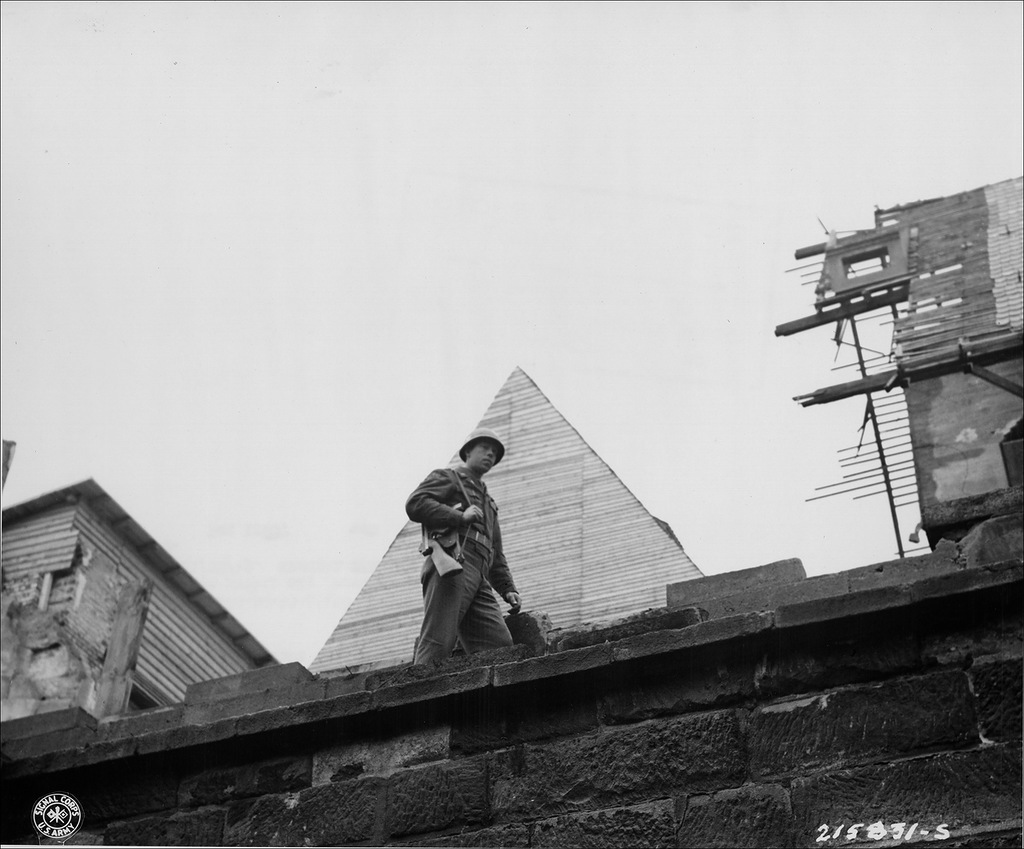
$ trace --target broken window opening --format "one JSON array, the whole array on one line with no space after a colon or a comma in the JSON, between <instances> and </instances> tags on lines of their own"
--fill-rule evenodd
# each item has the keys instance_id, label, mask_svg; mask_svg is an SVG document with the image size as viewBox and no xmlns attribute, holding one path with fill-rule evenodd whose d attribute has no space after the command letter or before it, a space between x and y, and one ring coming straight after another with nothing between
<instances>
[{"instance_id":1,"label":"broken window opening","mask_svg":"<svg viewBox=\"0 0 1024 849\"><path fill-rule=\"evenodd\" d=\"M890 266L890 255L887 247L882 247L843 258L843 266L847 279L855 279L883 271Z\"/></svg>"},{"instance_id":2,"label":"broken window opening","mask_svg":"<svg viewBox=\"0 0 1024 849\"><path fill-rule=\"evenodd\" d=\"M134 712L151 709L160 706L156 700L141 690L137 685L133 685L130 692L128 707L128 712Z\"/></svg>"}]
</instances>

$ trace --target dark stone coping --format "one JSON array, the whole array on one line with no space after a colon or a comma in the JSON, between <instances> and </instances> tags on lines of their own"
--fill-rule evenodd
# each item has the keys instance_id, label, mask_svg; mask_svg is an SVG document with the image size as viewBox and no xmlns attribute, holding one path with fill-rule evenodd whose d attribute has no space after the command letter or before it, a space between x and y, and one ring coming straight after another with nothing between
<instances>
[{"instance_id":1,"label":"dark stone coping","mask_svg":"<svg viewBox=\"0 0 1024 849\"><path fill-rule=\"evenodd\" d=\"M993 517L1008 516L1019 516L1024 506L1024 488L1017 486L922 507L922 523L929 536L940 534L948 538L956 538L971 534L979 521Z\"/></svg>"},{"instance_id":2,"label":"dark stone coping","mask_svg":"<svg viewBox=\"0 0 1024 849\"><path fill-rule=\"evenodd\" d=\"M238 676L190 689L187 703L97 722L79 709L60 711L3 723L3 767L7 779L201 746L415 706L418 711L467 694L584 675L600 675L610 667L711 646L848 622L895 611L904 612L980 592L1005 593L1024 581L1024 562L1016 545L1017 556L989 563L977 555L987 534L999 540L1019 538L1021 521L992 520L990 529L960 543L940 545L933 554L875 565L847 572L795 581L792 594L766 593L773 609L756 609L705 620L702 610L683 619L669 610L649 612L603 629L584 629L586 646L558 649L567 643L563 632L549 640L547 654L536 655L533 647L522 646L450 660L433 667L406 665L352 675L311 674L297 663L255 670L250 681ZM828 594L800 592L803 584L829 589ZM636 622L643 622L650 629L636 634ZM1004 555L1006 545L987 546ZM209 695L206 701L195 700L202 693Z\"/></svg>"}]
</instances>

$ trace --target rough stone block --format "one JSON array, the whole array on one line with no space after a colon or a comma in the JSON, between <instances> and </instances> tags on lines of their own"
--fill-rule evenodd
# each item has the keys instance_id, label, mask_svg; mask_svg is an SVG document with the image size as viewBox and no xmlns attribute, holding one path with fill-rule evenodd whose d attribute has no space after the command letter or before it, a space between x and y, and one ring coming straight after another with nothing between
<instances>
[{"instance_id":1,"label":"rough stone block","mask_svg":"<svg viewBox=\"0 0 1024 849\"><path fill-rule=\"evenodd\" d=\"M430 680L442 680L463 673L479 673L489 667L503 663L513 663L531 655L526 646L512 646L469 655L457 655L442 661L426 664L406 664L373 671L367 674L364 687L368 691L376 691L419 683Z\"/></svg>"},{"instance_id":2,"label":"rough stone block","mask_svg":"<svg viewBox=\"0 0 1024 849\"><path fill-rule=\"evenodd\" d=\"M611 686L601 699L602 715L607 723L630 723L657 717L734 704L754 696L754 678L758 658L746 651L730 650L731 645L694 649L685 665L672 658L653 658L642 668L621 677L618 686Z\"/></svg>"},{"instance_id":3,"label":"rough stone block","mask_svg":"<svg viewBox=\"0 0 1024 849\"><path fill-rule=\"evenodd\" d=\"M775 612L775 626L780 629L796 627L874 613L909 606L914 600L909 589L905 587L881 587L817 600L784 605L777 608Z\"/></svg>"},{"instance_id":4,"label":"rough stone block","mask_svg":"<svg viewBox=\"0 0 1024 849\"><path fill-rule=\"evenodd\" d=\"M772 785L754 785L701 796L692 796L687 799L678 834L679 845L705 847L709 849L741 849L746 846L755 849L773 849L793 846L793 821L788 792L783 787Z\"/></svg>"},{"instance_id":5,"label":"rough stone block","mask_svg":"<svg viewBox=\"0 0 1024 849\"><path fill-rule=\"evenodd\" d=\"M396 773L388 779L384 826L385 835L393 837L440 830L458 825L485 824L489 818L487 764L482 760L467 760L449 764L428 766Z\"/></svg>"},{"instance_id":6,"label":"rough stone block","mask_svg":"<svg viewBox=\"0 0 1024 849\"><path fill-rule=\"evenodd\" d=\"M1009 822L1000 827L996 827L977 829L958 829L957 835L946 844L951 849L1021 849L1022 843L1022 836L1020 822Z\"/></svg>"},{"instance_id":7,"label":"rough stone block","mask_svg":"<svg viewBox=\"0 0 1024 849\"><path fill-rule=\"evenodd\" d=\"M124 716L111 717L100 720L97 729L97 739L102 740L134 737L154 731L163 730L177 726L182 722L184 710L180 704L166 707L155 708Z\"/></svg>"},{"instance_id":8,"label":"rough stone block","mask_svg":"<svg viewBox=\"0 0 1024 849\"><path fill-rule=\"evenodd\" d=\"M536 656L543 655L547 649L548 635L552 628L550 617L546 613L540 612L521 612L505 616L505 622L513 639L514 644L527 647L532 655Z\"/></svg>"},{"instance_id":9,"label":"rough stone block","mask_svg":"<svg viewBox=\"0 0 1024 849\"><path fill-rule=\"evenodd\" d=\"M12 740L51 734L62 731L80 731L87 732L94 731L97 726L97 720L79 706L5 721L3 725L3 738L5 742Z\"/></svg>"},{"instance_id":10,"label":"rough stone block","mask_svg":"<svg viewBox=\"0 0 1024 849\"><path fill-rule=\"evenodd\" d=\"M421 764L448 759L450 751L451 731L447 724L420 730L416 730L385 739L358 740L319 751L313 756L312 779L314 786L365 776L387 776L398 770Z\"/></svg>"},{"instance_id":11,"label":"rough stone block","mask_svg":"<svg viewBox=\"0 0 1024 849\"><path fill-rule=\"evenodd\" d=\"M224 810L205 810L113 823L107 826L104 836L104 845L151 846L221 846L225 817Z\"/></svg>"},{"instance_id":12,"label":"rough stone block","mask_svg":"<svg viewBox=\"0 0 1024 849\"><path fill-rule=\"evenodd\" d=\"M1021 561L1024 556L1024 522L1019 514L998 517L983 522L973 528L960 542L961 553L969 568L1010 560Z\"/></svg>"},{"instance_id":13,"label":"rough stone block","mask_svg":"<svg viewBox=\"0 0 1024 849\"><path fill-rule=\"evenodd\" d=\"M848 577L850 590L854 592L881 587L901 586L923 579L951 572L962 570L963 565L958 558L958 550L956 544L948 540L942 540L931 554L894 560L853 569L843 573Z\"/></svg>"},{"instance_id":14,"label":"rough stone block","mask_svg":"<svg viewBox=\"0 0 1024 849\"><path fill-rule=\"evenodd\" d=\"M493 670L493 686L497 688L564 675L568 675L607 665L612 661L612 653L610 647L605 644L591 647L553 654L509 664L496 665Z\"/></svg>"},{"instance_id":15,"label":"rough stone block","mask_svg":"<svg viewBox=\"0 0 1024 849\"><path fill-rule=\"evenodd\" d=\"M315 677L298 662L269 666L211 680L193 683L187 686L183 703L190 705L208 702L227 697L261 694L271 690L286 689L313 681Z\"/></svg>"},{"instance_id":16,"label":"rough stone block","mask_svg":"<svg viewBox=\"0 0 1024 849\"><path fill-rule=\"evenodd\" d=\"M429 847L471 847L471 849L484 849L506 847L510 849L527 849L530 845L530 826L525 824L515 824L475 830L468 830L460 833L425 839L418 839L415 845Z\"/></svg>"},{"instance_id":17,"label":"rough stone block","mask_svg":"<svg viewBox=\"0 0 1024 849\"><path fill-rule=\"evenodd\" d=\"M525 687L496 692L489 688L457 701L451 705L451 726L450 749L452 757L474 754L510 745L509 730L509 715L518 707L518 699L507 697L511 691L516 695L530 686Z\"/></svg>"},{"instance_id":18,"label":"rough stone block","mask_svg":"<svg viewBox=\"0 0 1024 849\"><path fill-rule=\"evenodd\" d=\"M933 600L990 589L1007 588L1024 581L1024 567L1012 561L997 563L938 576L920 581L910 586L910 590L915 601Z\"/></svg>"},{"instance_id":19,"label":"rough stone block","mask_svg":"<svg viewBox=\"0 0 1024 849\"><path fill-rule=\"evenodd\" d=\"M660 631L686 628L708 619L707 612L694 606L671 611L665 610L649 611L605 626L573 629L553 635L551 639L551 651L564 651L609 642L615 642L642 634Z\"/></svg>"},{"instance_id":20,"label":"rough stone block","mask_svg":"<svg viewBox=\"0 0 1024 849\"><path fill-rule=\"evenodd\" d=\"M740 719L733 711L694 715L621 728L585 737L500 752L492 756L491 802L496 816L504 822L611 807L676 793L715 790L741 783L746 771L746 747Z\"/></svg>"},{"instance_id":21,"label":"rough stone block","mask_svg":"<svg viewBox=\"0 0 1024 849\"><path fill-rule=\"evenodd\" d=\"M330 699L339 696L362 692L366 687L367 680L372 673L368 672L356 673L336 672L333 674L321 673L320 678L324 687L324 698Z\"/></svg>"},{"instance_id":22,"label":"rough stone block","mask_svg":"<svg viewBox=\"0 0 1024 849\"><path fill-rule=\"evenodd\" d=\"M929 750L939 746L957 747L978 741L977 724L972 697L966 676L958 672L941 672L923 676L894 680L875 686L860 686L811 697L776 703L754 710L750 722L751 773L758 776L780 775L815 768L854 764L876 759Z\"/></svg>"},{"instance_id":23,"label":"rough stone block","mask_svg":"<svg viewBox=\"0 0 1024 849\"><path fill-rule=\"evenodd\" d=\"M541 849L617 849L621 847L663 847L667 849L676 847L674 804L672 800L667 799L646 804L563 816L540 821L535 824L531 846Z\"/></svg>"},{"instance_id":24,"label":"rough stone block","mask_svg":"<svg viewBox=\"0 0 1024 849\"><path fill-rule=\"evenodd\" d=\"M1019 608L1007 611L991 610L992 615L977 623L943 620L936 623L937 627L924 633L921 642L921 654L923 662L930 665L967 667L977 660L985 658L996 659L1012 657L1019 658L1024 647L1024 616Z\"/></svg>"},{"instance_id":25,"label":"rough stone block","mask_svg":"<svg viewBox=\"0 0 1024 849\"><path fill-rule=\"evenodd\" d=\"M478 698L460 703L452 715L452 751L461 754L476 753L549 738L586 733L598 727L597 690L594 679L584 678L552 679L525 683L514 688L506 688L496 693L487 691Z\"/></svg>"},{"instance_id":26,"label":"rough stone block","mask_svg":"<svg viewBox=\"0 0 1024 849\"><path fill-rule=\"evenodd\" d=\"M699 623L683 629L655 632L636 636L618 642L610 646L614 660L618 662L637 660L655 655L666 655L673 652L683 651L711 644L720 644L754 635L773 628L774 613L748 613Z\"/></svg>"},{"instance_id":27,"label":"rough stone block","mask_svg":"<svg viewBox=\"0 0 1024 849\"><path fill-rule=\"evenodd\" d=\"M1013 516L1020 516L1024 508L1024 490L1017 486L948 501L922 505L922 520L930 539L934 539L936 535L954 539L961 539L981 522L994 517Z\"/></svg>"},{"instance_id":28,"label":"rough stone block","mask_svg":"<svg viewBox=\"0 0 1024 849\"><path fill-rule=\"evenodd\" d=\"M787 559L752 568L743 569L667 585L667 604L670 609L695 606L704 607L707 600L742 593L767 587L793 583L804 579L807 575L800 559Z\"/></svg>"},{"instance_id":29,"label":"rough stone block","mask_svg":"<svg viewBox=\"0 0 1024 849\"><path fill-rule=\"evenodd\" d=\"M371 778L316 787L301 792L260 797L252 803L236 802L229 808L223 841L226 845L289 846L316 845L349 845L368 840L375 835L377 814L384 788L382 780Z\"/></svg>"},{"instance_id":30,"label":"rough stone block","mask_svg":"<svg viewBox=\"0 0 1024 849\"><path fill-rule=\"evenodd\" d=\"M830 639L809 641L784 637L772 643L755 675L755 687L759 696L769 698L795 693L805 693L885 678L895 674L917 671L921 665L917 636L904 630L889 629L884 631L872 630L866 633L858 629L856 634L838 634Z\"/></svg>"},{"instance_id":31,"label":"rough stone block","mask_svg":"<svg viewBox=\"0 0 1024 849\"><path fill-rule=\"evenodd\" d=\"M702 604L711 619L715 619L758 611L767 611L774 610L782 605L844 595L848 592L848 581L846 572L819 576L781 585L768 585L747 590L742 592L706 600Z\"/></svg>"},{"instance_id":32,"label":"rough stone block","mask_svg":"<svg viewBox=\"0 0 1024 849\"><path fill-rule=\"evenodd\" d=\"M1010 821L1021 822L1021 753L1019 745L1001 744L980 749L917 758L795 779L790 786L795 823L795 846L815 847L820 824L882 823L887 826L896 822L917 823L930 831L944 823L954 835L971 828Z\"/></svg>"},{"instance_id":33,"label":"rough stone block","mask_svg":"<svg viewBox=\"0 0 1024 849\"><path fill-rule=\"evenodd\" d=\"M96 736L95 730L84 725L35 736L3 741L2 751L5 761L24 762L45 758L49 755L60 755L86 745L94 741Z\"/></svg>"},{"instance_id":34,"label":"rough stone block","mask_svg":"<svg viewBox=\"0 0 1024 849\"><path fill-rule=\"evenodd\" d=\"M169 771L142 764L125 765L121 762L103 766L103 774L91 776L80 785L73 782L65 789L78 800L87 819L100 821L125 819L139 815L172 809L176 807L178 781Z\"/></svg>"},{"instance_id":35,"label":"rough stone block","mask_svg":"<svg viewBox=\"0 0 1024 849\"><path fill-rule=\"evenodd\" d=\"M311 786L312 757L274 759L235 767L208 770L183 778L180 784L178 797L180 806L195 807L263 795L297 791Z\"/></svg>"},{"instance_id":36,"label":"rough stone block","mask_svg":"<svg viewBox=\"0 0 1024 849\"><path fill-rule=\"evenodd\" d=\"M289 724L294 725L320 722L361 715L371 710L373 698L370 692L354 692L292 706L288 710Z\"/></svg>"},{"instance_id":37,"label":"rough stone block","mask_svg":"<svg viewBox=\"0 0 1024 849\"><path fill-rule=\"evenodd\" d=\"M147 751L160 751L206 745L238 737L240 721L246 719L250 720L248 733L258 730L269 730L280 725L280 719L276 722L267 722L270 711L264 711L252 716L231 717L194 724L183 724L172 728L165 732L155 732L138 739L139 751L143 752L143 746L157 745L157 749L147 749ZM279 715L286 712L279 708L275 713Z\"/></svg>"},{"instance_id":38,"label":"rough stone block","mask_svg":"<svg viewBox=\"0 0 1024 849\"><path fill-rule=\"evenodd\" d=\"M204 701L194 697L192 702L185 704L183 722L187 724L196 724L209 723L228 718L244 716L284 707L289 707L307 702L321 701L323 697L324 683L317 681L310 681L302 684L269 688L260 691L235 694L226 694Z\"/></svg>"},{"instance_id":39,"label":"rough stone block","mask_svg":"<svg viewBox=\"0 0 1024 849\"><path fill-rule=\"evenodd\" d=\"M377 825L385 791L383 782L373 778L313 788L302 792L299 797L299 809L304 825L304 839L316 846L329 846L348 845L370 839L379 831Z\"/></svg>"},{"instance_id":40,"label":"rough stone block","mask_svg":"<svg viewBox=\"0 0 1024 849\"><path fill-rule=\"evenodd\" d=\"M1022 666L1020 658L977 664L969 672L976 700L981 732L987 740L1008 741L1021 739L1021 724L1024 707L1022 703Z\"/></svg>"},{"instance_id":41,"label":"rough stone block","mask_svg":"<svg viewBox=\"0 0 1024 849\"><path fill-rule=\"evenodd\" d=\"M589 732L598 726L597 691L591 679L577 680L547 681L515 689L507 709L509 743L513 744L544 739L578 735Z\"/></svg>"},{"instance_id":42,"label":"rough stone block","mask_svg":"<svg viewBox=\"0 0 1024 849\"><path fill-rule=\"evenodd\" d=\"M463 670L452 674L442 675L436 674L406 683L382 687L372 692L372 705L374 709L388 708L418 702L423 702L487 687L491 684L492 671L490 667L482 666Z\"/></svg>"}]
</instances>

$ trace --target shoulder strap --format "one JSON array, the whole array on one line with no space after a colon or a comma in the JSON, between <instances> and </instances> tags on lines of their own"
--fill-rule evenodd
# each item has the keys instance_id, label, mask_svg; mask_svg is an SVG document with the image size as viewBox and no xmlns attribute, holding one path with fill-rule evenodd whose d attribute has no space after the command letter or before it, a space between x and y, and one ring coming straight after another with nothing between
<instances>
[{"instance_id":1,"label":"shoulder strap","mask_svg":"<svg viewBox=\"0 0 1024 849\"><path fill-rule=\"evenodd\" d=\"M458 486L461 492L466 505L466 509L472 506L472 502L468 495L461 478L454 469L448 468L446 470L453 480ZM468 526L465 531L461 536L459 543L460 549L464 547L465 542L468 535Z\"/></svg>"},{"instance_id":2,"label":"shoulder strap","mask_svg":"<svg viewBox=\"0 0 1024 849\"><path fill-rule=\"evenodd\" d=\"M449 468L447 471L452 478L454 483L456 483L461 491L467 509L472 506L472 502L468 495L461 478L455 470Z\"/></svg>"}]
</instances>

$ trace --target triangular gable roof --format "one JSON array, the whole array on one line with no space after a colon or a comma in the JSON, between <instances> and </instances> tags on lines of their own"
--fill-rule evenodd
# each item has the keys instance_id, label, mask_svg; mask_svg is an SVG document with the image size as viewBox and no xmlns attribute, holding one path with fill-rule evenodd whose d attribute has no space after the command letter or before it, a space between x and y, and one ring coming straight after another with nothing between
<instances>
[{"instance_id":1,"label":"triangular gable roof","mask_svg":"<svg viewBox=\"0 0 1024 849\"><path fill-rule=\"evenodd\" d=\"M651 515L520 368L514 370L478 424L501 434L508 450L504 458L487 476L487 486L498 504L505 552L526 609L547 613L557 628L613 619L665 605L666 584L702 576L668 526ZM420 583L419 526L410 522L400 532L311 665L312 672L410 660L423 615ZM418 481L410 481L411 492Z\"/></svg>"}]
</instances>

